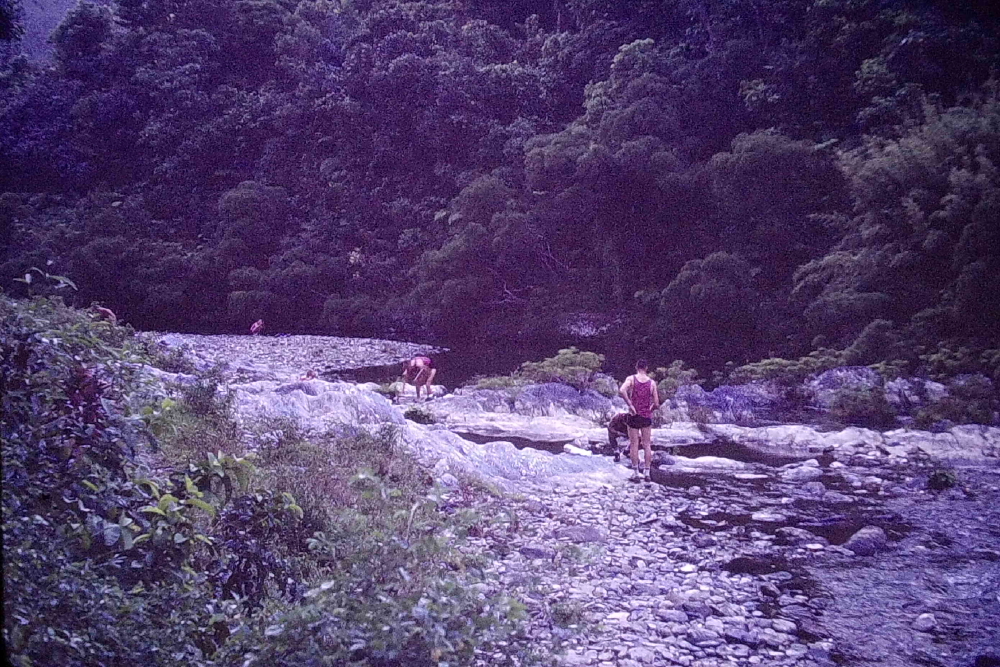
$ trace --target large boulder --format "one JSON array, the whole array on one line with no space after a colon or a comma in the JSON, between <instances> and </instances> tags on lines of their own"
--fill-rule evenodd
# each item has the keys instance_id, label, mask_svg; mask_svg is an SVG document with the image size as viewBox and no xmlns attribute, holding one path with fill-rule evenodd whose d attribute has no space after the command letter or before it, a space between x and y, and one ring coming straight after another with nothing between
<instances>
[{"instance_id":1,"label":"large boulder","mask_svg":"<svg viewBox=\"0 0 1000 667\"><path fill-rule=\"evenodd\" d=\"M447 474L460 479L476 479L509 491L523 490L527 487L555 488L568 487L578 489L591 488L620 483L629 477L628 471L602 457L561 455L530 448L519 449L509 441L499 441L477 444L441 428L410 423L400 432L403 443L411 449L419 460L440 475Z\"/></svg>"},{"instance_id":2,"label":"large boulder","mask_svg":"<svg viewBox=\"0 0 1000 667\"><path fill-rule=\"evenodd\" d=\"M886 549L888 544L887 536L883 529L877 526L865 526L856 532L844 543L843 547L852 551L857 555L868 556L875 554Z\"/></svg>"},{"instance_id":3,"label":"large boulder","mask_svg":"<svg viewBox=\"0 0 1000 667\"><path fill-rule=\"evenodd\" d=\"M515 413L527 416L547 416L558 417L566 415L581 417L597 422L607 421L614 412L625 409L624 401L619 398L611 399L592 389L580 390L564 383L542 383L502 389L479 389L464 387L456 391L454 397L449 397L441 404L440 411L457 408L464 409L474 404L481 410L491 412Z\"/></svg>"},{"instance_id":4,"label":"large boulder","mask_svg":"<svg viewBox=\"0 0 1000 667\"><path fill-rule=\"evenodd\" d=\"M399 410L380 394L362 389L352 384L341 382L330 382L318 380L284 382L265 380L229 386L234 395L236 411L243 416L256 418L272 416L290 417L297 420L305 426L320 429L345 425L404 424L405 420Z\"/></svg>"},{"instance_id":5,"label":"large boulder","mask_svg":"<svg viewBox=\"0 0 1000 667\"><path fill-rule=\"evenodd\" d=\"M884 388L887 401L898 414L911 416L922 407L945 398L948 394L947 388L941 383L919 378L898 378L886 382Z\"/></svg>"},{"instance_id":6,"label":"large boulder","mask_svg":"<svg viewBox=\"0 0 1000 667\"><path fill-rule=\"evenodd\" d=\"M477 444L439 424L425 426L406 420L399 408L379 394L348 383L311 380L294 382L260 381L230 386L236 410L242 419L276 416L293 418L306 427L319 430L378 429L388 424L396 428L402 443L446 485L462 479L473 479L508 490L542 486L592 487L620 482L628 477L627 471L600 457L556 455L531 448L519 449L505 438L518 437L562 443L575 440L589 422L577 417L551 418L480 412L465 413L485 416L478 431L489 441ZM461 429L460 423L452 423L452 428Z\"/></svg>"},{"instance_id":7,"label":"large boulder","mask_svg":"<svg viewBox=\"0 0 1000 667\"><path fill-rule=\"evenodd\" d=\"M618 406L610 399L593 390L579 390L566 384L556 383L546 383L526 386L514 398L514 411L520 414L530 416L551 416L555 417L570 415L581 417L598 422L609 419L616 409L625 409L624 401L617 399Z\"/></svg>"},{"instance_id":8,"label":"large boulder","mask_svg":"<svg viewBox=\"0 0 1000 667\"><path fill-rule=\"evenodd\" d=\"M773 382L754 382L741 385L722 385L708 392L698 385L682 385L665 407L665 414L675 419L748 425L784 420L794 408L785 396L785 392Z\"/></svg>"}]
</instances>

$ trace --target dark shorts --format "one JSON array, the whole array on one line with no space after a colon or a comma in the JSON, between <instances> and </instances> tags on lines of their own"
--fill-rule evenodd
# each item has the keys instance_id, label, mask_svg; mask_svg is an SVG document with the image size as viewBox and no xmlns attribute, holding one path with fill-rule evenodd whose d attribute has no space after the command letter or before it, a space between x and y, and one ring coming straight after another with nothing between
<instances>
[{"instance_id":1,"label":"dark shorts","mask_svg":"<svg viewBox=\"0 0 1000 667\"><path fill-rule=\"evenodd\" d=\"M627 424L630 428L639 429L652 426L652 419L638 415L630 415L627 420Z\"/></svg>"}]
</instances>

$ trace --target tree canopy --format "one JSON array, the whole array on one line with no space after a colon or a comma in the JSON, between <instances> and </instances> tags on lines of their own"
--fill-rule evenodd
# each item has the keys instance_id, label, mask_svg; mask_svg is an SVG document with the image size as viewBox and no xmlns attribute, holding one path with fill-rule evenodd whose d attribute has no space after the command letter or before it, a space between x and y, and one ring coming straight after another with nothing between
<instances>
[{"instance_id":1,"label":"tree canopy","mask_svg":"<svg viewBox=\"0 0 1000 667\"><path fill-rule=\"evenodd\" d=\"M846 351L874 322L886 341L871 362L962 348L973 354L997 348L1000 106L993 74L1000 60L1000 21L983 6L932 2L683 0L659 1L330 0L119 0L106 4L79 3L53 33L54 61L37 64L17 55L18 4L0 4L0 38L7 40L0 77L0 283L15 296L29 288L14 281L33 266L48 266L77 282L80 302L101 301L139 327L230 331L262 316L278 330L464 339L545 337L560 313L584 311L620 316L634 337L708 370L771 356L797 357L826 346Z\"/></svg>"}]
</instances>

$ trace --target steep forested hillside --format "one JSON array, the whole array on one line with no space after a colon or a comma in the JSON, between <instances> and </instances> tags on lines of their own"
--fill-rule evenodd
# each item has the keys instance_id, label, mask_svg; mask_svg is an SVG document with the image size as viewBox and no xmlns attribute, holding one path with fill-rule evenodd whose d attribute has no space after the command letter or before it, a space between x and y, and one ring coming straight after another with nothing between
<instances>
[{"instance_id":1,"label":"steep forested hillside","mask_svg":"<svg viewBox=\"0 0 1000 667\"><path fill-rule=\"evenodd\" d=\"M469 1L120 0L108 7L81 3L53 33L54 64L42 67L8 54L0 78L0 222L2 286L13 295L29 288L13 281L34 265L75 280L81 304L99 300L139 327L210 330L231 329L263 316L273 330L363 334L407 331L409 336L531 338L549 333L559 313L582 311L624 316L625 331L651 349L707 369L774 356L797 357L818 349L851 350L854 362L900 361L959 370L996 369L1000 281L1000 100L992 74L1000 61L1000 22L981 4L860 0L641 0Z\"/></svg>"}]
</instances>

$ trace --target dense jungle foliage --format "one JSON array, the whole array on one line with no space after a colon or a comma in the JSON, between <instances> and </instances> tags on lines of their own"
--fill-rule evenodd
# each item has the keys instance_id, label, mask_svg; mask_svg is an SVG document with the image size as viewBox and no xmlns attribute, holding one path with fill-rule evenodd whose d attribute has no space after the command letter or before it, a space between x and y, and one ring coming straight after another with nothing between
<instances>
[{"instance_id":1,"label":"dense jungle foliage","mask_svg":"<svg viewBox=\"0 0 1000 667\"><path fill-rule=\"evenodd\" d=\"M462 555L455 547L467 532L491 530L499 521L483 519L468 509L477 491L470 487L444 501L428 475L402 451L392 430L305 434L294 422L271 419L254 424L236 423L229 394L219 390L219 375L209 372L188 383L165 382L148 364L177 369L185 359L151 350L127 328L114 327L48 298L18 303L0 296L0 435L3 463L3 635L6 663L17 667L123 665L174 666L253 665L464 665L503 641L503 655L528 665L529 648L517 632L525 608L515 600L481 591L485 561Z\"/></svg>"},{"instance_id":2,"label":"dense jungle foliage","mask_svg":"<svg viewBox=\"0 0 1000 667\"><path fill-rule=\"evenodd\" d=\"M53 61L37 64L17 55L17 3L5 0L0 36L7 40L0 84L0 285L15 296L32 289L14 280L34 266L70 277L79 287L78 304L100 301L138 328L239 331L261 316L271 330L459 339L525 340L549 335L562 313L594 312L622 322L620 332L666 360L681 359L704 372L767 358L806 359L835 354L858 363L894 362L910 371L945 364L954 372L997 371L1000 274L1000 95L995 77L1000 55L1000 22L986 4L924 0L426 0L128 0L76 6L52 35Z\"/></svg>"}]
</instances>

